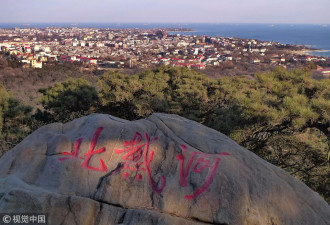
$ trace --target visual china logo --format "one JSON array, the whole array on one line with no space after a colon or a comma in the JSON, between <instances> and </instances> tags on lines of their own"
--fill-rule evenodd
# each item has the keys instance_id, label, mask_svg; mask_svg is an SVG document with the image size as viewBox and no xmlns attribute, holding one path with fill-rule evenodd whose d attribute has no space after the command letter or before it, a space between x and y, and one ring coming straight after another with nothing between
<instances>
[{"instance_id":1,"label":"visual china logo","mask_svg":"<svg viewBox=\"0 0 330 225\"><path fill-rule=\"evenodd\" d=\"M46 214L28 213L3 213L1 214L0 215L0 224L11 225L17 225L28 224L35 225L39 224L46 225L48 224L47 216Z\"/></svg>"}]
</instances>

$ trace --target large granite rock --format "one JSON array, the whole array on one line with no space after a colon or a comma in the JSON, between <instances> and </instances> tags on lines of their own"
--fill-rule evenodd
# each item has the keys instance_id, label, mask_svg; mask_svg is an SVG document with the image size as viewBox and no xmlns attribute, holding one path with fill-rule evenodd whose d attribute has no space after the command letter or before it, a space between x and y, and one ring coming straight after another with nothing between
<instances>
[{"instance_id":1,"label":"large granite rock","mask_svg":"<svg viewBox=\"0 0 330 225\"><path fill-rule=\"evenodd\" d=\"M56 123L38 129L0 159L0 212L31 213L47 213L49 224L85 225L132 224L236 224L284 225L297 224L330 225L330 207L319 195L281 169L270 164L240 146L223 134L194 122L175 115L155 114L146 119L131 122L107 115L95 114L64 124Z\"/></svg>"}]
</instances>

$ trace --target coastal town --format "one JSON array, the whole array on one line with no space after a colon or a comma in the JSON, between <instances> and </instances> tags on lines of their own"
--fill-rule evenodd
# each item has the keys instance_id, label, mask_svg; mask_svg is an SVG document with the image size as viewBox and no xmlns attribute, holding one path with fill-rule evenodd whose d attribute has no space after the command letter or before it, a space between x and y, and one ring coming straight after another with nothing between
<instances>
[{"instance_id":1,"label":"coastal town","mask_svg":"<svg viewBox=\"0 0 330 225\"><path fill-rule=\"evenodd\" d=\"M316 63L316 65L329 65L329 58L310 55L306 46L290 45L274 42L228 37L214 37L189 35L188 29L112 29L47 27L49 28L22 28L0 29L0 45L1 53L6 59L20 62L22 67L41 68L47 64L62 63L76 63L97 69L122 68L150 68L161 65L193 68L199 70L220 67L229 63L233 64L242 63L254 65L279 65L285 67L297 64ZM319 71L324 70L323 66L319 66ZM185 35L176 34L183 31Z\"/></svg>"}]
</instances>

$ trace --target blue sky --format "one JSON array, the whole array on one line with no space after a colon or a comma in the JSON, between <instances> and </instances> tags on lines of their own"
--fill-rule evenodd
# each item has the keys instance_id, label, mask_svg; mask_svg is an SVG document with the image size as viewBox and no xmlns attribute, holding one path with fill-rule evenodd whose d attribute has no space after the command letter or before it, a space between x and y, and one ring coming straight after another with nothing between
<instances>
[{"instance_id":1,"label":"blue sky","mask_svg":"<svg viewBox=\"0 0 330 225\"><path fill-rule=\"evenodd\" d=\"M191 23L202 23L206 22L217 23L300 23L323 24L330 24L330 0L226 0L1 0L0 5L1 10L0 17L0 23L15 22L29 23L30 22L135 22L162 23L166 22Z\"/></svg>"}]
</instances>

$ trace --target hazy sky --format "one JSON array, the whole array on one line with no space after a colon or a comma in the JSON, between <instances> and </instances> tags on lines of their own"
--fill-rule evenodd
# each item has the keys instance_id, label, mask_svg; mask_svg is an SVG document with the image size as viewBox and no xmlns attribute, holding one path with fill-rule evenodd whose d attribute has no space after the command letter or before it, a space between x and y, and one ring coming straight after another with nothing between
<instances>
[{"instance_id":1,"label":"hazy sky","mask_svg":"<svg viewBox=\"0 0 330 225\"><path fill-rule=\"evenodd\" d=\"M186 23L190 22L237 23L309 23L330 24L330 0L0 0L0 23L11 22L20 22L24 23L35 22L149 22L173 22Z\"/></svg>"}]
</instances>

